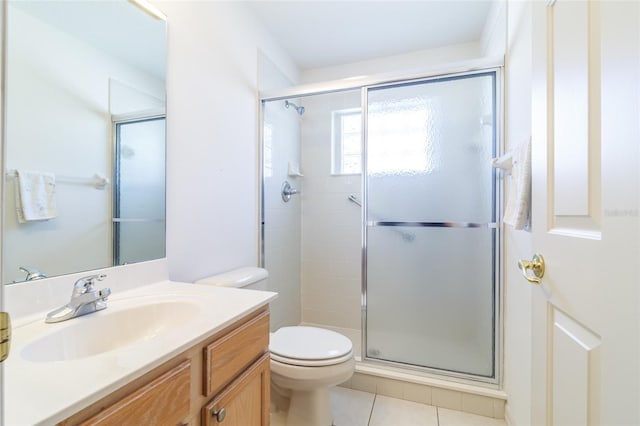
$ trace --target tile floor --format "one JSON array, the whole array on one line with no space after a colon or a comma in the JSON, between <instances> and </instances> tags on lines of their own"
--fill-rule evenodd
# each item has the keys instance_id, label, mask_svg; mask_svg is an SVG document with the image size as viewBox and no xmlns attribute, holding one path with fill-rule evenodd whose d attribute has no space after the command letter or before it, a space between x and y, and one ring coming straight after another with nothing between
<instances>
[{"instance_id":1,"label":"tile floor","mask_svg":"<svg viewBox=\"0 0 640 426\"><path fill-rule=\"evenodd\" d=\"M506 426L505 421L461 412L384 396L335 386L331 391L331 400L334 422L334 426ZM284 426L284 419L281 413L273 413L271 420L271 426Z\"/></svg>"}]
</instances>

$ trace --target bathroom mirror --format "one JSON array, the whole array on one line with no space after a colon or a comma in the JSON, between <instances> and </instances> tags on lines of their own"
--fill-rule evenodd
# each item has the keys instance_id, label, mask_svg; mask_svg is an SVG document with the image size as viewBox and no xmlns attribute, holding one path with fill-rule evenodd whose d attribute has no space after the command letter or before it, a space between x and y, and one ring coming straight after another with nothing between
<instances>
[{"instance_id":1,"label":"bathroom mirror","mask_svg":"<svg viewBox=\"0 0 640 426\"><path fill-rule=\"evenodd\" d=\"M114 1L12 1L6 3L6 112L4 182L3 283L10 283L165 257L165 92L166 24L160 14L138 2L118 0Z\"/></svg>"}]
</instances>

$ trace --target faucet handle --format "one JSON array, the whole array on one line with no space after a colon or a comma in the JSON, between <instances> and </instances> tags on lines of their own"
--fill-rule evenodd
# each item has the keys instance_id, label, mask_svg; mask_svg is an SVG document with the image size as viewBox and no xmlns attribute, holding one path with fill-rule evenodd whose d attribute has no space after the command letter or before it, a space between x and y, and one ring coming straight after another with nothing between
<instances>
[{"instance_id":1,"label":"faucet handle","mask_svg":"<svg viewBox=\"0 0 640 426\"><path fill-rule=\"evenodd\" d=\"M47 278L47 276L41 271L37 268L29 266L19 266L18 270L25 272L27 275L25 279L27 281L37 280L40 279Z\"/></svg>"},{"instance_id":2,"label":"faucet handle","mask_svg":"<svg viewBox=\"0 0 640 426\"><path fill-rule=\"evenodd\" d=\"M105 279L107 275L105 274L95 274L97 275L92 275L84 277L79 279L75 282L72 297L91 291L93 291L93 288L95 281L101 281Z\"/></svg>"},{"instance_id":3,"label":"faucet handle","mask_svg":"<svg viewBox=\"0 0 640 426\"><path fill-rule=\"evenodd\" d=\"M110 288L106 287L100 290L99 291L99 297L103 299L104 300L108 300L106 299L110 296L111 292Z\"/></svg>"}]
</instances>

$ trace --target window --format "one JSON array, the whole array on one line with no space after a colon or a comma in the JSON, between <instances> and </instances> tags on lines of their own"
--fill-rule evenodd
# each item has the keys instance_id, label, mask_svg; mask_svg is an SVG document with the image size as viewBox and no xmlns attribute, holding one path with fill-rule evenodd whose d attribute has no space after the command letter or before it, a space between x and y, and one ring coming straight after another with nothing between
<instances>
[{"instance_id":1,"label":"window","mask_svg":"<svg viewBox=\"0 0 640 426\"><path fill-rule=\"evenodd\" d=\"M358 108L353 109L340 110L332 112L332 174L338 175L353 174L357 174L361 173L362 167L362 160L361 110Z\"/></svg>"},{"instance_id":2,"label":"window","mask_svg":"<svg viewBox=\"0 0 640 426\"><path fill-rule=\"evenodd\" d=\"M389 100L370 103L368 110L369 115L368 128L368 174L411 174L430 173L436 168L437 160L434 143L438 131L437 118L434 114L434 107L430 99L417 97L413 99Z\"/></svg>"},{"instance_id":3,"label":"window","mask_svg":"<svg viewBox=\"0 0 640 426\"><path fill-rule=\"evenodd\" d=\"M372 174L431 173L437 166L437 156L434 145L434 132L436 120L430 100L422 99L412 99L399 102L386 102L374 103L369 106L369 137L368 172ZM332 112L332 174L337 175L358 174L362 173L362 158L361 109L355 108Z\"/></svg>"}]
</instances>

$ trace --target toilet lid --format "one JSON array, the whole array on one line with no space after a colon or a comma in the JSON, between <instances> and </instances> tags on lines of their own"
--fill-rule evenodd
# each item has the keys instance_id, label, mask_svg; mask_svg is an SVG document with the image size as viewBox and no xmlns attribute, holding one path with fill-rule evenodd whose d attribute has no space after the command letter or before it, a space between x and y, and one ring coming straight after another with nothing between
<instances>
[{"instance_id":1,"label":"toilet lid","mask_svg":"<svg viewBox=\"0 0 640 426\"><path fill-rule=\"evenodd\" d=\"M294 326L292 327L282 327L270 336L270 341L269 348L274 359L283 359L307 361L319 361L341 359L351 357L352 346L352 342L346 337L330 330L315 327L301 326Z\"/></svg>"}]
</instances>

